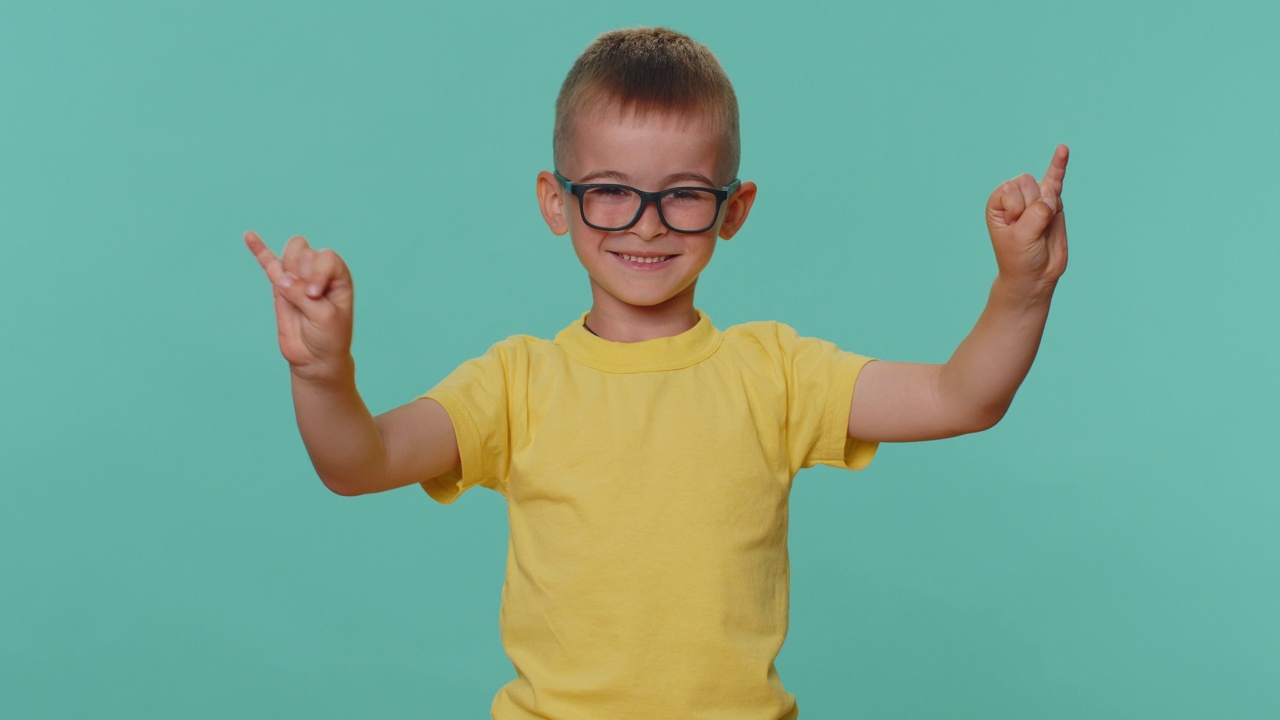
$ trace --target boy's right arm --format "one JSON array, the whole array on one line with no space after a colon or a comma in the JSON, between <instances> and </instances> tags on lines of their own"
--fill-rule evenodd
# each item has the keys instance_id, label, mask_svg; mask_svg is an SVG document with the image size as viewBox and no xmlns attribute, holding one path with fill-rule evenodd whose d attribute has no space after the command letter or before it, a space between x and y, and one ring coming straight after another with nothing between
<instances>
[{"instance_id":1,"label":"boy's right arm","mask_svg":"<svg viewBox=\"0 0 1280 720\"><path fill-rule=\"evenodd\" d=\"M289 363L295 410L301 435L318 475L329 489L341 495L359 495L413 484L446 473L460 464L454 427L443 407L429 399L415 401L375 417L371 415L356 389L354 363L350 353L353 322L353 291L350 272L333 250L314 251L301 236L291 239L279 259L254 232L245 233L245 243L258 260L272 284L281 353Z\"/></svg>"}]
</instances>

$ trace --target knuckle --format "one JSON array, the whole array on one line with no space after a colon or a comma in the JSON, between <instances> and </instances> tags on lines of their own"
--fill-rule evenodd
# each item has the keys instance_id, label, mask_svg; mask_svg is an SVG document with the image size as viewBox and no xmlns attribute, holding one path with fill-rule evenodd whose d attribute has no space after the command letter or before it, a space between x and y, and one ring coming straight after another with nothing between
<instances>
[{"instance_id":1,"label":"knuckle","mask_svg":"<svg viewBox=\"0 0 1280 720\"><path fill-rule=\"evenodd\" d=\"M283 294L293 303L297 304L305 297L305 283L299 278L293 277L289 285L282 290Z\"/></svg>"},{"instance_id":2,"label":"knuckle","mask_svg":"<svg viewBox=\"0 0 1280 720\"><path fill-rule=\"evenodd\" d=\"M328 269L333 268L337 266L337 255L331 250L326 249L318 253L316 261L318 265Z\"/></svg>"}]
</instances>

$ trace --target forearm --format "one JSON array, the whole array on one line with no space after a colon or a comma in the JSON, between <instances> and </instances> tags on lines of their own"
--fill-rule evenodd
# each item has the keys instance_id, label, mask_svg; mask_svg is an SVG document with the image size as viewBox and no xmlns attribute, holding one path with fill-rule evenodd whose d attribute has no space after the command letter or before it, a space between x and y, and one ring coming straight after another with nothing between
<instances>
[{"instance_id":1,"label":"forearm","mask_svg":"<svg viewBox=\"0 0 1280 720\"><path fill-rule=\"evenodd\" d=\"M334 492L343 495L354 495L366 492L365 488L381 486L380 479L387 465L387 452L382 436L370 412L358 393L355 382L354 361L350 361L338 374L327 378L303 378L291 373L292 392L298 427L316 472L327 487Z\"/></svg>"},{"instance_id":2,"label":"forearm","mask_svg":"<svg viewBox=\"0 0 1280 720\"><path fill-rule=\"evenodd\" d=\"M991 427L1003 417L1035 359L1049 312L1052 290L1033 294L1011 291L998 276L992 286L986 306L974 327L940 371L938 393L940 402L957 418L960 426L973 431Z\"/></svg>"}]
</instances>

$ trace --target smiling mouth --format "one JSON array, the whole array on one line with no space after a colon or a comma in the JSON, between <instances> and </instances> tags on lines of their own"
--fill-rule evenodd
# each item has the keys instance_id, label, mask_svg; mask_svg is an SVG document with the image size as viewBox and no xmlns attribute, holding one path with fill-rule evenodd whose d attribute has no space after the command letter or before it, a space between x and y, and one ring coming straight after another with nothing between
<instances>
[{"instance_id":1,"label":"smiling mouth","mask_svg":"<svg viewBox=\"0 0 1280 720\"><path fill-rule=\"evenodd\" d=\"M614 254L623 259L632 262L644 264L652 264L665 261L676 256L672 255L641 256L615 252Z\"/></svg>"}]
</instances>

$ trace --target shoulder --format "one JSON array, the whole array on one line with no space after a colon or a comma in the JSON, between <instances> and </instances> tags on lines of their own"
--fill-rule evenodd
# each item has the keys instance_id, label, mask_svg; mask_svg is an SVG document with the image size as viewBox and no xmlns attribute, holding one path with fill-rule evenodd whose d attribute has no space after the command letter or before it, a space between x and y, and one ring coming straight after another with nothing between
<instances>
[{"instance_id":1,"label":"shoulder","mask_svg":"<svg viewBox=\"0 0 1280 720\"><path fill-rule=\"evenodd\" d=\"M493 358L503 360L510 360L528 357L555 351L555 344L548 340L528 335L511 335L491 345L480 358Z\"/></svg>"},{"instance_id":2,"label":"shoulder","mask_svg":"<svg viewBox=\"0 0 1280 720\"><path fill-rule=\"evenodd\" d=\"M495 343L490 347L490 351L526 353L542 351L554 347L554 343L548 340L528 335L520 334L510 336Z\"/></svg>"},{"instance_id":3,"label":"shoulder","mask_svg":"<svg viewBox=\"0 0 1280 720\"><path fill-rule=\"evenodd\" d=\"M727 327L723 332L726 342L733 342L739 344L761 343L759 342L775 343L779 327L787 327L781 323L774 321L753 321Z\"/></svg>"},{"instance_id":4,"label":"shoulder","mask_svg":"<svg viewBox=\"0 0 1280 720\"><path fill-rule=\"evenodd\" d=\"M723 331L723 348L736 364L778 369L785 366L787 358L788 338L795 336L795 331L785 324L774 321L754 321L731 326Z\"/></svg>"},{"instance_id":5,"label":"shoulder","mask_svg":"<svg viewBox=\"0 0 1280 720\"><path fill-rule=\"evenodd\" d=\"M504 406L503 397L521 396L528 385L531 374L530 368L537 364L537 357L552 345L549 341L526 335L513 335L493 344L482 354L470 357L457 365L430 390L419 397L430 397L440 402L448 409L471 408L472 415L483 415L486 409Z\"/></svg>"},{"instance_id":6,"label":"shoulder","mask_svg":"<svg viewBox=\"0 0 1280 720\"><path fill-rule=\"evenodd\" d=\"M725 342L740 347L757 347L779 351L783 351L801 341L816 341L816 338L804 338L790 325L776 321L754 321L731 326L724 331Z\"/></svg>"},{"instance_id":7,"label":"shoulder","mask_svg":"<svg viewBox=\"0 0 1280 720\"><path fill-rule=\"evenodd\" d=\"M725 331L725 344L747 354L757 354L784 365L814 361L822 362L860 356L842 349L833 342L817 337L803 335L786 323L774 321L758 321L732 326Z\"/></svg>"},{"instance_id":8,"label":"shoulder","mask_svg":"<svg viewBox=\"0 0 1280 720\"><path fill-rule=\"evenodd\" d=\"M527 367L533 357L545 352L553 345L548 341L526 335L513 335L491 345L480 355L470 357L456 366L445 382L454 383L489 378L505 378L509 381L512 376L521 374L518 369Z\"/></svg>"}]
</instances>

